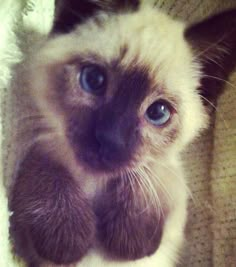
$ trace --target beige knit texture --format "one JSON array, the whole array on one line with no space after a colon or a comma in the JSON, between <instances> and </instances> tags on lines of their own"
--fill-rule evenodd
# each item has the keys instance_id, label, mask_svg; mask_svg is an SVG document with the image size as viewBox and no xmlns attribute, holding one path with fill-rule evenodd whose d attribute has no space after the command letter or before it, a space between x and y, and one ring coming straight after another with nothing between
<instances>
[{"instance_id":1,"label":"beige knit texture","mask_svg":"<svg viewBox=\"0 0 236 267\"><path fill-rule=\"evenodd\" d=\"M186 232L187 241L182 261L179 266L184 267L236 267L236 107L236 71L227 84L224 94L219 99L215 114L212 118L211 127L196 140L183 155L187 177L192 194L192 197L189 202L189 217ZM236 0L163 0L156 1L156 6L165 11L174 17L183 19L189 22L195 22L209 15L231 7L236 7ZM28 11L21 21L23 30L27 33L30 28L34 29L41 33L47 32L50 24L50 19L52 15L53 0L28 0L26 10ZM10 267L19 266L19 264L12 260L9 244L7 237L7 203L4 192L3 187L0 185L0 218L6 219L0 222L0 267ZM6 100L8 95L6 87L9 77L9 66L11 62L6 58L6 66L5 70L7 74L3 84L0 83L0 96ZM28 35L23 46L28 46L28 42L33 41ZM4 166L0 164L0 175L3 168L7 168L6 160ZM6 129L8 124L5 118L3 125ZM6 3L15 0L2 0ZM7 22L12 19L5 17ZM3 133L7 135L7 128ZM0 131L0 142L2 140ZM15 44L12 39L13 47Z\"/></svg>"}]
</instances>

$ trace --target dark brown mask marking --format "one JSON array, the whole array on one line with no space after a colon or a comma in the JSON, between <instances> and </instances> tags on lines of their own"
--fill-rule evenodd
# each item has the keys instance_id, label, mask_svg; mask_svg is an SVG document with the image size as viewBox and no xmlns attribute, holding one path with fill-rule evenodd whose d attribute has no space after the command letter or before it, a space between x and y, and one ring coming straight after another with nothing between
<instances>
[{"instance_id":1,"label":"dark brown mask marking","mask_svg":"<svg viewBox=\"0 0 236 267\"><path fill-rule=\"evenodd\" d=\"M117 167L118 168L127 163L132 159L139 143L139 122L137 112L150 87L150 83L149 78L145 70L141 69L135 69L124 71L117 71L115 82L106 90L112 90L115 92L111 100L96 110L92 110L89 108L83 108L79 107L68 112L69 119L67 120L68 126L67 135L73 149L77 157L80 161L84 162L90 167L97 169L110 170Z\"/></svg>"}]
</instances>

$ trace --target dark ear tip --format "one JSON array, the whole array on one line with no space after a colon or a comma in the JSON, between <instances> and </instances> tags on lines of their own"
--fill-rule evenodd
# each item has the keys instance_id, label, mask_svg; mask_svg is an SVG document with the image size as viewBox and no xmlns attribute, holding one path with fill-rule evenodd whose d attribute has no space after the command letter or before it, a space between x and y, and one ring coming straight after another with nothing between
<instances>
[{"instance_id":1,"label":"dark ear tip","mask_svg":"<svg viewBox=\"0 0 236 267\"><path fill-rule=\"evenodd\" d=\"M233 17L235 20L236 22L236 8L232 8L234 9L228 9L221 12L215 15L216 16L222 16Z\"/></svg>"},{"instance_id":2,"label":"dark ear tip","mask_svg":"<svg viewBox=\"0 0 236 267\"><path fill-rule=\"evenodd\" d=\"M140 0L112 0L108 1L100 0L55 0L56 9L56 13L54 23L52 30L52 33L66 33L72 31L76 25L81 23L87 19L93 16L98 12L102 10L106 12L119 12L122 10L136 10L139 8Z\"/></svg>"},{"instance_id":3,"label":"dark ear tip","mask_svg":"<svg viewBox=\"0 0 236 267\"><path fill-rule=\"evenodd\" d=\"M185 30L184 36L196 53L197 56L202 65L202 70L204 74L201 80L201 84L200 93L209 101L215 101L222 92L224 87L225 82L236 66L236 9L230 9L209 17L204 20L192 25Z\"/></svg>"},{"instance_id":4,"label":"dark ear tip","mask_svg":"<svg viewBox=\"0 0 236 267\"><path fill-rule=\"evenodd\" d=\"M80 23L84 20L91 16L96 12L100 10L101 9L100 4L96 3L100 1L80 0L56 0L55 4L56 8L55 14L54 25L53 23L52 33L66 33L72 31L76 25Z\"/></svg>"},{"instance_id":5,"label":"dark ear tip","mask_svg":"<svg viewBox=\"0 0 236 267\"><path fill-rule=\"evenodd\" d=\"M231 29L236 31L236 8L234 9L229 9L216 14L214 14L205 19L204 19L201 21L188 26L185 30L184 36L185 34L186 39L192 35L196 30L201 28L202 27L207 27L207 25L209 25L214 24L219 26L220 27L230 27ZM210 30L215 31L219 30L217 28L217 27L215 27Z\"/></svg>"}]
</instances>

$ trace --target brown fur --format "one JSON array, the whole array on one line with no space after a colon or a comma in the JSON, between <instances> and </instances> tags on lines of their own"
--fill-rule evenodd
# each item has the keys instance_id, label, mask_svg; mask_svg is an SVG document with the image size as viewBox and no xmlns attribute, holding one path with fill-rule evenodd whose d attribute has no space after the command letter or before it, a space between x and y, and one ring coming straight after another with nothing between
<instances>
[{"instance_id":1,"label":"brown fur","mask_svg":"<svg viewBox=\"0 0 236 267\"><path fill-rule=\"evenodd\" d=\"M59 164L53 161L48 154L41 150L39 145L30 151L21 166L15 185L11 194L10 209L14 211L10 219L11 225L11 233L15 238L15 246L17 249L17 253L24 257L31 266L38 266L36 262L40 263L41 259L53 261L55 263L66 264L77 261L84 255L92 244L95 234L95 218L90 203L84 196L79 186L65 169Z\"/></svg>"},{"instance_id":2,"label":"brown fur","mask_svg":"<svg viewBox=\"0 0 236 267\"><path fill-rule=\"evenodd\" d=\"M162 235L164 216L167 216L165 208L165 214L160 212L156 207L152 200L148 198L145 201L142 197L142 190L133 177L119 177L110 181L102 193L100 198L95 199L95 210L97 217L98 238L109 255L116 258L132 260L151 255L156 251L160 243Z\"/></svg>"}]
</instances>

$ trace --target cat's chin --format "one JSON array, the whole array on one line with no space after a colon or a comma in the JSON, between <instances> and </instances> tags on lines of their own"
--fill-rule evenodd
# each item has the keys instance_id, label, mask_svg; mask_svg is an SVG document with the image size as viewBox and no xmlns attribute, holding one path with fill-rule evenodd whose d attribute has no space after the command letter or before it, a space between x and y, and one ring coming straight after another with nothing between
<instances>
[{"instance_id":1,"label":"cat's chin","mask_svg":"<svg viewBox=\"0 0 236 267\"><path fill-rule=\"evenodd\" d=\"M133 160L112 160L109 158L103 157L98 155L86 153L87 154L76 156L76 161L78 166L82 168L85 173L89 174L93 174L93 176L98 177L100 176L113 177L125 172L134 168L137 163Z\"/></svg>"}]
</instances>

